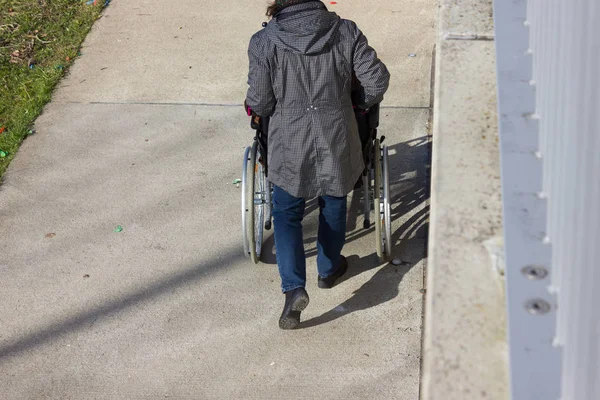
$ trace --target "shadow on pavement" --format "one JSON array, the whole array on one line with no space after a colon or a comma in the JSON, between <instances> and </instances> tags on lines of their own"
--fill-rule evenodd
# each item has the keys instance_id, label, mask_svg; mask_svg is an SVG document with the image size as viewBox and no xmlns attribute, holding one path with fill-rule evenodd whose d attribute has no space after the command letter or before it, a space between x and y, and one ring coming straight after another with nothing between
<instances>
[{"instance_id":1,"label":"shadow on pavement","mask_svg":"<svg viewBox=\"0 0 600 400\"><path fill-rule=\"evenodd\" d=\"M426 234L428 229L428 223L423 223L415 233L415 237L403 243L401 247L405 250L404 254L410 257L411 261L404 261L398 266L389 263L377 271L373 277L352 294L350 298L331 310L315 318L301 322L300 329L309 328L330 322L356 311L364 310L390 301L399 295L399 285L405 275L424 258L422 246L425 241L418 236ZM350 279L368 270L378 267L376 254L361 258L356 256L349 257L350 267L345 280Z\"/></svg>"},{"instance_id":2,"label":"shadow on pavement","mask_svg":"<svg viewBox=\"0 0 600 400\"><path fill-rule=\"evenodd\" d=\"M10 344L0 347L0 359L16 355L23 352L27 352L50 341L63 335L69 334L88 327L92 323L96 322L97 320L110 317L126 309L133 307L162 295L168 295L178 288L195 282L205 278L209 274L229 268L235 263L231 261L242 259L243 255L238 246L224 252L220 257L214 258L180 273L173 275L169 278L150 286L132 293L117 300L111 301L88 311L78 313L61 321L58 321L20 339L14 341Z\"/></svg>"}]
</instances>

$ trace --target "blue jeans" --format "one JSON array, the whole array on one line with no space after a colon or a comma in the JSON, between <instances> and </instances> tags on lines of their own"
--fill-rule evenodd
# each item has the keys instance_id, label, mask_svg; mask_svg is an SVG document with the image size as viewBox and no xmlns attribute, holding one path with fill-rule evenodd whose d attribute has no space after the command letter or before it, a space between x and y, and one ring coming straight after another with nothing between
<instances>
[{"instance_id":1,"label":"blue jeans","mask_svg":"<svg viewBox=\"0 0 600 400\"><path fill-rule=\"evenodd\" d=\"M282 289L284 293L297 288L305 287L306 281L306 261L304 249L302 224L305 208L305 199L295 197L275 185L273 191L273 212L277 261L282 284ZM342 249L345 243L346 219L347 206L346 197L323 196L318 198L320 211L317 250L318 248L317 263L319 275L324 278L333 275L336 271L339 265Z\"/></svg>"}]
</instances>

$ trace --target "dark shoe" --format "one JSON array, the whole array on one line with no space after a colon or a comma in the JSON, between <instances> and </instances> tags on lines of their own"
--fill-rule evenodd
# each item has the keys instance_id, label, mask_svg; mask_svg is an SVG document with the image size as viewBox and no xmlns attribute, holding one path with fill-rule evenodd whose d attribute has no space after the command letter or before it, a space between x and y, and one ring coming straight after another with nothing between
<instances>
[{"instance_id":1,"label":"dark shoe","mask_svg":"<svg viewBox=\"0 0 600 400\"><path fill-rule=\"evenodd\" d=\"M284 330L293 329L299 325L301 312L306 308L309 303L309 298L308 294L304 288L298 288L285 293L286 299L283 311L279 321L279 327Z\"/></svg>"},{"instance_id":2,"label":"dark shoe","mask_svg":"<svg viewBox=\"0 0 600 400\"><path fill-rule=\"evenodd\" d=\"M328 289L332 288L337 280L345 274L348 268L348 264L347 259L343 256L341 256L340 263L335 273L329 277L323 278L320 275L318 278L318 287L324 289Z\"/></svg>"}]
</instances>

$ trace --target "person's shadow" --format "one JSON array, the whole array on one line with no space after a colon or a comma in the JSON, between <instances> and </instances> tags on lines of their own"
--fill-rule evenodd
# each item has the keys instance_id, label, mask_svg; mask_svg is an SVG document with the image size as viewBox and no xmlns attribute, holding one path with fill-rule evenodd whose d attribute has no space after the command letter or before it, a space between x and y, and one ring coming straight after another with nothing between
<instances>
[{"instance_id":1,"label":"person's shadow","mask_svg":"<svg viewBox=\"0 0 600 400\"><path fill-rule=\"evenodd\" d=\"M390 262L376 272L372 278L355 291L351 297L339 305L319 316L301 323L299 328L308 328L327 323L351 313L379 305L389 301L398 296L400 283L405 275L424 258L423 243L427 241L422 237L427 235L428 222L425 222L414 232L415 236L401 243L397 248L403 252L403 258L400 265L396 266ZM365 257L352 256L348 258L350 267L342 282L368 270L378 267L376 254Z\"/></svg>"}]
</instances>

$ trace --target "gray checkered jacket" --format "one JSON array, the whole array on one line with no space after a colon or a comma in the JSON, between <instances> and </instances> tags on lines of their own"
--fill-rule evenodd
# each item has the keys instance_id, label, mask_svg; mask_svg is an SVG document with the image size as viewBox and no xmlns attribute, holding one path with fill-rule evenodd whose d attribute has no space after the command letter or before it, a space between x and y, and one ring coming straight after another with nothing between
<instances>
[{"instance_id":1,"label":"gray checkered jacket","mask_svg":"<svg viewBox=\"0 0 600 400\"><path fill-rule=\"evenodd\" d=\"M269 128L269 180L293 196L307 198L326 195L339 197L347 195L353 188L364 168L361 145L351 98L353 72L364 88L364 108L380 102L389 85L389 73L354 22L339 18L334 12L328 12L322 1L312 1L285 8L251 39L249 47L249 86L246 102L258 115L271 116Z\"/></svg>"}]
</instances>

